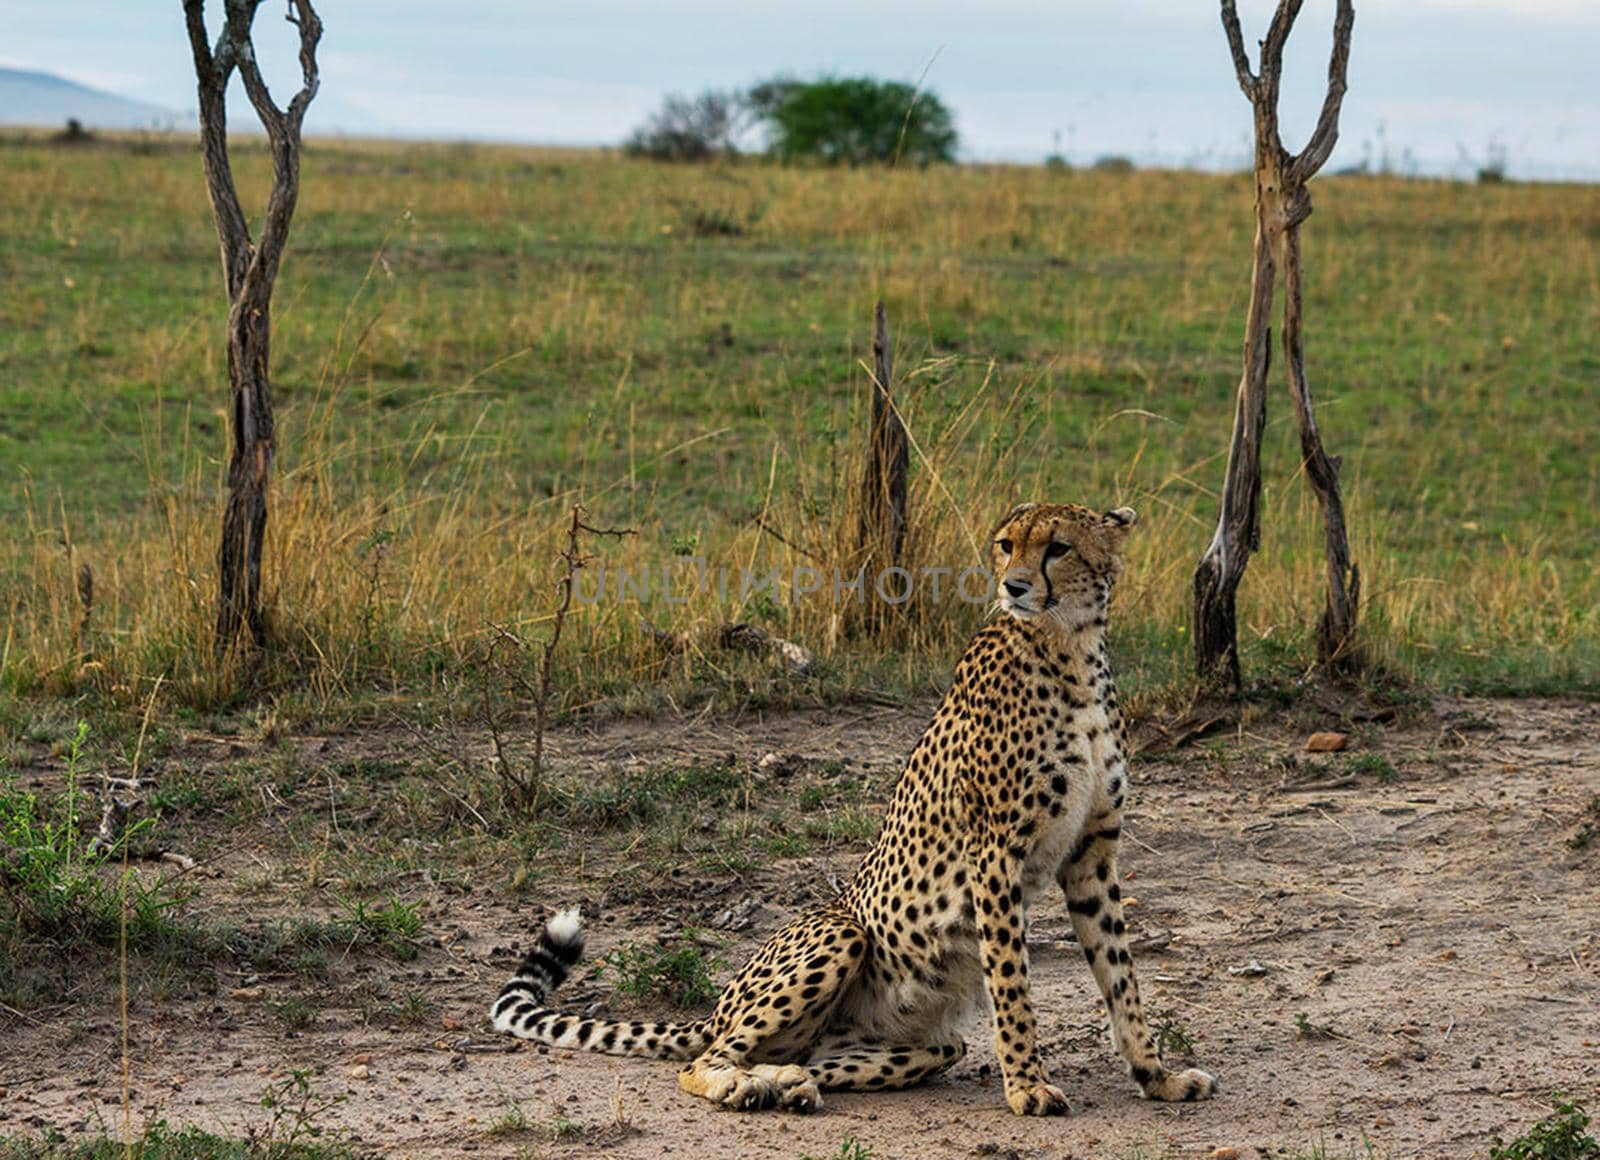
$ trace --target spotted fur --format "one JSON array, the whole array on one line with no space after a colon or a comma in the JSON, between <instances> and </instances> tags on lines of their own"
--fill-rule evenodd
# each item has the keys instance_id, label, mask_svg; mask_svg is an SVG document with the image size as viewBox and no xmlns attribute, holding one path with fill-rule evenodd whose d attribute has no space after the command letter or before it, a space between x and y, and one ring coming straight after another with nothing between
<instances>
[{"instance_id":1,"label":"spotted fur","mask_svg":"<svg viewBox=\"0 0 1600 1160\"><path fill-rule=\"evenodd\" d=\"M952 1066L966 1052L961 1033L990 1007L1006 1100L1018 1115L1065 1113L1066 1096L1049 1082L1040 1055L1028 977L1025 916L1028 905L1054 882L1062 889L1076 934L1110 1014L1114 1041L1144 1095L1161 1100L1205 1099L1217 1089L1214 1079L1196 1068L1177 1073L1164 1066L1142 1010L1129 950L1116 861L1128 776L1123 757L1124 730L1106 650L1107 611L1125 537L1138 518L1130 508L1096 514L1080 506L1026 504L1009 513L991 537L999 615L976 635L956 669L954 683L907 761L878 839L841 896L792 920L763 946L722 993L710 1017L690 1022L622 1022L575 1018L543 1005L578 957L582 939L571 911L557 916L491 1008L497 1029L555 1046L685 1060L680 1086L725 1107L809 1111L821 1105L820 1089L879 1090L913 1085Z\"/></svg>"}]
</instances>

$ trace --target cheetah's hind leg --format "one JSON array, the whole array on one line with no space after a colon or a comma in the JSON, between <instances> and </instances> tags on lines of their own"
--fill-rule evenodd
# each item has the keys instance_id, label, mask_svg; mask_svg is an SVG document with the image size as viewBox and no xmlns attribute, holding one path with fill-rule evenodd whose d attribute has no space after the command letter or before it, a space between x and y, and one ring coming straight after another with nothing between
<instances>
[{"instance_id":1,"label":"cheetah's hind leg","mask_svg":"<svg viewBox=\"0 0 1600 1160\"><path fill-rule=\"evenodd\" d=\"M892 1045L875 1039L844 1035L829 1039L818 1045L805 1068L821 1090L879 1091L911 1087L949 1069L965 1055L967 1045L958 1038L923 1046Z\"/></svg>"},{"instance_id":2,"label":"cheetah's hind leg","mask_svg":"<svg viewBox=\"0 0 1600 1160\"><path fill-rule=\"evenodd\" d=\"M703 1053L679 1073L680 1088L723 1107L746 1112L775 1107L798 1112L812 1112L821 1106L820 1089L807 1068L798 1063L807 1058L862 964L867 947L865 932L846 914L823 911L801 916L775 935L724 990L710 1021L716 1036Z\"/></svg>"}]
</instances>

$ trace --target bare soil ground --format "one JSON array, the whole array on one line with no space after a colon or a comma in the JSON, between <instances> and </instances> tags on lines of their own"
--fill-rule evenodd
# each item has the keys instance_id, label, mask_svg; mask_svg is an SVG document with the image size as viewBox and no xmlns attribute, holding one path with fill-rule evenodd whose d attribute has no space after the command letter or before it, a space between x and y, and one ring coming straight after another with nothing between
<instances>
[{"instance_id":1,"label":"bare soil ground","mask_svg":"<svg viewBox=\"0 0 1600 1160\"><path fill-rule=\"evenodd\" d=\"M1031 915L1032 978L1048 1063L1074 1109L1067 1119L1024 1122L1005 1110L985 1027L973 1029L970 1056L951 1074L916 1091L830 1097L814 1117L720 1113L678 1092L673 1064L551 1052L494 1037L484 1010L548 907L584 904L593 956L695 925L723 929L722 959L734 964L798 906L826 895L859 857L859 846L788 858L764 855L734 870L631 865L625 842L586 858L581 841L515 896L505 865L466 866L466 884L430 892L421 954L411 963L354 955L325 979L221 973L214 994L139 984L123 1024L114 989L91 986L61 1005L0 1016L0 1134L121 1132L161 1118L230 1135L285 1136L299 1123L340 1132L360 1150L393 1156L527 1155L835 1157L852 1137L877 1157L1205 1156L1225 1146L1244 1156L1385 1154L1400 1157L1482 1156L1493 1133L1514 1136L1548 1112L1547 1093L1559 1088L1600 1111L1600 835L1584 840L1600 786L1600 705L1582 702L1441 700L1403 724L1353 726L1346 752L1306 754L1307 724L1257 723L1140 760L1123 853L1146 1007L1194 1039L1193 1057L1224 1084L1214 1103L1173 1107L1140 1101L1108 1044L1103 1010L1056 900ZM780 796L801 783L808 762L884 784L928 716L919 708L854 708L724 720L614 723L557 737L562 761L594 770L734 754L743 766L779 754L752 775ZM273 867L293 859L262 830L208 857L192 905L238 916L293 912L301 895ZM315 1069L313 1093L341 1101L298 1119L261 1107L262 1092L300 1069ZM290 738L312 762L405 751L403 736ZM563 995L571 1007L636 1012L603 981L578 976ZM362 992L425 996L425 1019L387 1018L360 1002ZM316 1009L307 1027L286 1028L285 998ZM171 761L199 761L205 742L196 740Z\"/></svg>"}]
</instances>

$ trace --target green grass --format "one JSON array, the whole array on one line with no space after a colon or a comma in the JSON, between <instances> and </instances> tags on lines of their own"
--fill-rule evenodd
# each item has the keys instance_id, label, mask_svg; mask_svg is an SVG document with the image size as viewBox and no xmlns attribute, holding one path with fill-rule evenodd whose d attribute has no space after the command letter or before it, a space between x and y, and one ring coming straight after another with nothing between
<instances>
[{"instance_id":1,"label":"green grass","mask_svg":"<svg viewBox=\"0 0 1600 1160\"><path fill-rule=\"evenodd\" d=\"M0 1136L0 1160L356 1160L367 1155L318 1122L327 1111L347 1097L322 1095L316 1088L314 1071L294 1069L287 1078L270 1083L261 1096L260 1106L268 1112L264 1121L253 1124L242 1138L220 1136L195 1126L174 1127L161 1118L145 1124L138 1136L126 1142L103 1133L97 1137L70 1140L50 1128L36 1136Z\"/></svg>"},{"instance_id":2,"label":"green grass","mask_svg":"<svg viewBox=\"0 0 1600 1160\"><path fill-rule=\"evenodd\" d=\"M716 956L706 952L701 944L705 936L697 930L687 928L665 944L650 946L631 945L614 949L603 960L605 972L612 977L619 992L638 998L664 1000L676 1006L689 1008L706 1007L716 1000L720 990L710 974L724 965Z\"/></svg>"},{"instance_id":3,"label":"green grass","mask_svg":"<svg viewBox=\"0 0 1600 1160\"><path fill-rule=\"evenodd\" d=\"M1398 780L1399 774L1392 762L1385 755L1374 753L1364 753L1347 757L1343 764L1348 773L1371 777L1382 783L1391 784Z\"/></svg>"},{"instance_id":4,"label":"green grass","mask_svg":"<svg viewBox=\"0 0 1600 1160\"><path fill-rule=\"evenodd\" d=\"M194 150L161 142L71 150L15 140L0 148L0 588L8 627L0 644L0 695L85 694L127 712L164 676L163 697L208 714L265 696L292 714L414 703L475 672L494 623L541 635L559 526L579 500L597 524L638 529L626 543L591 545L607 568L686 577L685 547L717 568L849 570L868 322L874 297L887 300L914 453L912 565L967 566L990 521L1020 496L1133 504L1144 516L1118 606L1123 668L1132 692L1181 689L1188 678L1188 578L1214 523L1248 288L1250 193L1245 177L972 167L895 172L651 166L603 154L507 148L312 142L305 157L302 200L275 299L274 368L280 439L267 583L276 648L270 665L243 676L214 660L207 639L224 422L223 315L214 236ZM1590 432L1600 319L1600 188L1342 178L1319 181L1305 233L1308 369L1328 449L1341 457L1370 652L1391 673L1438 688L1509 692L1600 692L1599 496ZM733 588L580 607L558 672L562 709L771 704L906 694L936 687L982 609L923 598L885 640L853 636L849 610L791 591L743 593ZM1274 684L1304 669L1323 584L1315 507L1300 479L1287 395L1278 389L1265 445L1264 542L1241 592L1241 642L1250 679ZM689 630L749 618L814 647L824 664L805 681L705 649L664 659L639 623ZM246 144L235 163L247 203L261 205L267 160ZM708 214L752 223L740 236L697 236L692 222ZM74 579L86 563L97 580L87 627Z\"/></svg>"},{"instance_id":5,"label":"green grass","mask_svg":"<svg viewBox=\"0 0 1600 1160\"><path fill-rule=\"evenodd\" d=\"M1600 1156L1600 1141L1587 1133L1591 1120L1585 1108L1575 1100L1570 1099L1559 1093L1552 1093L1553 1112L1508 1143L1497 1135L1490 1150L1491 1160L1597 1160Z\"/></svg>"},{"instance_id":6,"label":"green grass","mask_svg":"<svg viewBox=\"0 0 1600 1160\"><path fill-rule=\"evenodd\" d=\"M88 1140L71 1142L53 1135L30 1137L0 1137L0 1160L352 1160L363 1155L346 1144L318 1142L272 1143L220 1136L195 1126L173 1127L161 1121L150 1126L131 1144L106 1136Z\"/></svg>"},{"instance_id":7,"label":"green grass","mask_svg":"<svg viewBox=\"0 0 1600 1160\"><path fill-rule=\"evenodd\" d=\"M850 1135L845 1135L837 1151L821 1156L811 1153L802 1154L800 1160L870 1160L874 1155L873 1149Z\"/></svg>"},{"instance_id":8,"label":"green grass","mask_svg":"<svg viewBox=\"0 0 1600 1160\"><path fill-rule=\"evenodd\" d=\"M136 818L116 839L103 844L97 837L99 814L96 799L85 789L88 724L80 722L64 745L65 779L59 794L25 788L0 759L0 1001L29 1005L36 994L52 989L56 974L70 975L81 956L102 956L124 946L134 955L181 960L216 949L209 932L182 913L183 893L163 875L149 872L125 857L130 846L143 846L155 824L151 817Z\"/></svg>"}]
</instances>

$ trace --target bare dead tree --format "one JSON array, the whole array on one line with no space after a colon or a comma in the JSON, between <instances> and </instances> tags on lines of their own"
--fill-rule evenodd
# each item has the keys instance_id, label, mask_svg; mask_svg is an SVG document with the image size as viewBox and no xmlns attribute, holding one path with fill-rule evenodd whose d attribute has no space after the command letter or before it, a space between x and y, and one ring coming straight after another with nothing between
<instances>
[{"instance_id":1,"label":"bare dead tree","mask_svg":"<svg viewBox=\"0 0 1600 1160\"><path fill-rule=\"evenodd\" d=\"M197 75L203 164L218 234L229 310L226 329L231 409L231 439L226 502L218 554L219 584L216 630L221 647L233 645L243 629L258 646L265 636L259 600L262 559L275 436L269 373L271 296L298 197L302 122L319 85L316 52L323 28L310 0L287 0L287 20L298 29L302 85L285 109L275 105L260 71L251 29L260 0L224 0L224 25L213 48L205 26L204 0L184 0L183 6ZM258 240L253 241L239 200L229 161L226 116L226 89L235 70L267 134L273 162L273 181Z\"/></svg>"},{"instance_id":2,"label":"bare dead tree","mask_svg":"<svg viewBox=\"0 0 1600 1160\"><path fill-rule=\"evenodd\" d=\"M907 497L909 462L909 437L892 397L892 353L883 301L877 301L874 312L872 405L866 461L862 482L858 543L868 568L899 567L902 562L907 525Z\"/></svg>"},{"instance_id":3,"label":"bare dead tree","mask_svg":"<svg viewBox=\"0 0 1600 1160\"><path fill-rule=\"evenodd\" d=\"M1354 636L1359 600L1359 571L1350 559L1338 478L1340 461L1324 453L1304 369L1299 228L1313 210L1307 182L1327 162L1337 140L1339 115L1344 95L1353 15L1352 0L1338 0L1325 101L1314 130L1302 152L1291 156L1280 142L1277 113L1283 49L1303 0L1281 0L1260 48L1260 75L1252 74L1233 0L1221 0L1221 14L1239 84L1253 108L1256 229L1252 281L1244 345L1244 367L1237 398L1219 523L1194 575L1194 635L1197 669L1202 676L1214 677L1222 666L1233 689L1242 685L1237 646L1235 597L1251 553L1260 547L1260 446L1265 423L1271 340L1270 315L1277 276L1281 269L1285 287L1283 339L1306 476L1317 495L1324 515L1329 590L1318 632L1319 661L1330 668L1354 659Z\"/></svg>"}]
</instances>

